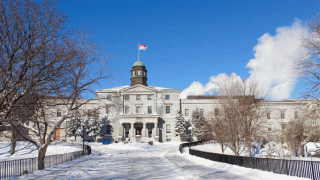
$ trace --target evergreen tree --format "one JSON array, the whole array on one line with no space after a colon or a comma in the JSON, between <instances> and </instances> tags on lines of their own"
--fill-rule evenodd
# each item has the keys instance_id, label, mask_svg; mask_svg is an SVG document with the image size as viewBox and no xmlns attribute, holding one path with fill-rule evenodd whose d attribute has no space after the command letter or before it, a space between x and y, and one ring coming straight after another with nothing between
<instances>
[{"instance_id":1,"label":"evergreen tree","mask_svg":"<svg viewBox=\"0 0 320 180\"><path fill-rule=\"evenodd\" d=\"M176 119L175 134L176 136L180 136L180 140L182 140L182 138L185 134L187 129L186 128L186 122L181 111L179 111L177 116Z\"/></svg>"},{"instance_id":2,"label":"evergreen tree","mask_svg":"<svg viewBox=\"0 0 320 180\"><path fill-rule=\"evenodd\" d=\"M196 137L199 142L203 136L204 137L207 133L208 133L205 119L201 113L200 113L197 108L192 114L191 127L191 131L192 135Z\"/></svg>"},{"instance_id":3,"label":"evergreen tree","mask_svg":"<svg viewBox=\"0 0 320 180\"><path fill-rule=\"evenodd\" d=\"M96 118L91 118L86 121L86 129L87 135L92 137L93 135L94 137L95 142L96 140L96 136L100 134L101 128L103 124L101 120L102 119Z\"/></svg>"}]
</instances>

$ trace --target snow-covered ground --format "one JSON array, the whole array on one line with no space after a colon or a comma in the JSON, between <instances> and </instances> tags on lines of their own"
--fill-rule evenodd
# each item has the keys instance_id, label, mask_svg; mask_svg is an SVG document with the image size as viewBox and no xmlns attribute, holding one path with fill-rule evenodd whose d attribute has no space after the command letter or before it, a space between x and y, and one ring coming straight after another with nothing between
<instances>
[{"instance_id":1,"label":"snow-covered ground","mask_svg":"<svg viewBox=\"0 0 320 180\"><path fill-rule=\"evenodd\" d=\"M28 142L18 141L16 147L15 154L11 156L10 155L11 143L5 142L0 142L0 161L8 161L12 160L29 158L33 158L38 156L38 151L34 145ZM57 154L62 154L77 151L82 150L79 146L77 147L68 146L63 143L57 143L59 144L49 145L46 155L48 155L46 156Z\"/></svg>"},{"instance_id":2,"label":"snow-covered ground","mask_svg":"<svg viewBox=\"0 0 320 180\"><path fill-rule=\"evenodd\" d=\"M267 157L272 158L290 159L299 160L320 161L320 158L312 157L311 156L307 157L296 157L287 149L285 145L282 145L278 143L272 142L270 142L263 147L265 148L257 149L253 151L252 152L253 156L267 158ZM192 149L209 152L218 153L223 154L219 143L215 143L213 144L207 144L195 146L192 147ZM307 154L312 155L313 155L320 150L320 143L315 143L311 142L307 144L306 145ZM225 148L224 154L233 155L235 154L229 148ZM244 150L241 154L241 156L248 156L248 152Z\"/></svg>"},{"instance_id":3,"label":"snow-covered ground","mask_svg":"<svg viewBox=\"0 0 320 180\"><path fill-rule=\"evenodd\" d=\"M288 179L301 179L303 178L294 177L241 167L207 160L199 157L191 156L187 153L188 148L185 148L185 153L181 154L178 150L179 143L155 143L153 146L146 143L138 143L102 145L101 143L89 143L92 149L92 154L88 156L50 168L15 178L16 179L97 179L244 179L248 180L253 179L280 179L284 180Z\"/></svg>"}]
</instances>

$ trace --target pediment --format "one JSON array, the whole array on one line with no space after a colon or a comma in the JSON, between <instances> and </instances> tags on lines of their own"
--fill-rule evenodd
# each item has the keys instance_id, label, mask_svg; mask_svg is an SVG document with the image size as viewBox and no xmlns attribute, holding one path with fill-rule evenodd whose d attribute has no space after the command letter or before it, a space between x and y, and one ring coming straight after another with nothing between
<instances>
[{"instance_id":1,"label":"pediment","mask_svg":"<svg viewBox=\"0 0 320 180\"><path fill-rule=\"evenodd\" d=\"M138 85L127 87L129 88L125 88L120 91L123 93L131 93L138 92L136 93L140 92L138 93L145 92L143 93L152 92L156 92L157 90L151 87L146 86L138 84Z\"/></svg>"}]
</instances>

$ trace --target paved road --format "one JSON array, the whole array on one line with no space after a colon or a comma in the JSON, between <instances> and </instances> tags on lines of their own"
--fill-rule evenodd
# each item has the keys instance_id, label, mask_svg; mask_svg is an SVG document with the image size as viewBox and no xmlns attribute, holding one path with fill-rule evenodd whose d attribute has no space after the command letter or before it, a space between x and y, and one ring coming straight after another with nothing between
<instances>
[{"instance_id":1,"label":"paved road","mask_svg":"<svg viewBox=\"0 0 320 180\"><path fill-rule=\"evenodd\" d=\"M17 178L18 179L42 179L46 180L57 179L75 179L79 180L84 179L245 179L239 176L222 171L217 170L212 167L208 167L197 164L178 154L178 145L155 145L151 146L145 144L141 147L133 147L133 149L122 150L111 148L107 146L92 146L93 154L89 156L51 168L50 168Z\"/></svg>"}]
</instances>

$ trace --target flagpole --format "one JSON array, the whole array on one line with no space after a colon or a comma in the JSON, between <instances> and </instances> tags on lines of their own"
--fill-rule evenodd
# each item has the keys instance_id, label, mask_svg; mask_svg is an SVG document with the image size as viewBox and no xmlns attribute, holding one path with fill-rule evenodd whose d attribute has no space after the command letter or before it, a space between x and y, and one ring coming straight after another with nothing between
<instances>
[{"instance_id":1,"label":"flagpole","mask_svg":"<svg viewBox=\"0 0 320 180\"><path fill-rule=\"evenodd\" d=\"M139 60L139 42L138 44L138 62Z\"/></svg>"}]
</instances>

